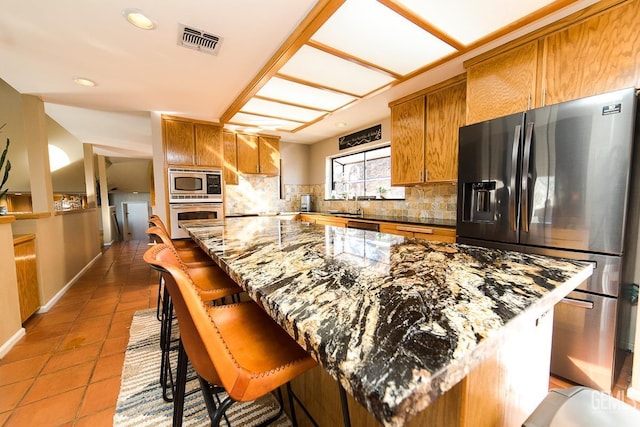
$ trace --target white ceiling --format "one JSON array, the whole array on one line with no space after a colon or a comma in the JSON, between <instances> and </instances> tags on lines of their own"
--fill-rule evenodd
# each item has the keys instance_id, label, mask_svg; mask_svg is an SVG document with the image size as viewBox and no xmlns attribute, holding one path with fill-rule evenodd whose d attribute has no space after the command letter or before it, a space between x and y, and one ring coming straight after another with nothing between
<instances>
[{"instance_id":1,"label":"white ceiling","mask_svg":"<svg viewBox=\"0 0 640 427\"><path fill-rule=\"evenodd\" d=\"M53 1L21 0L3 2L0 14L0 77L21 93L39 96L44 100L47 114L83 142L95 144L98 153L120 157L151 157L151 132L149 111L217 122L316 4L316 0L59 0ZM321 121L294 133L276 132L284 141L308 144L357 130L389 115L388 102L463 72L462 61L596 2L596 0L559 0L570 5L546 17L391 88L357 101L346 108L329 114ZM178 46L178 29L180 23L223 37L219 53L215 56ZM477 0L455 0L455 12L441 7L437 19L455 14L466 27L486 25L491 20L478 17L483 13L494 14L496 8L476 10ZM138 29L127 22L121 11L127 8L141 8L156 24L156 29L148 31ZM89 89L71 81L77 75L97 81L97 86ZM513 0L491 0L507 9ZM330 39L331 33L319 33L323 39ZM327 68L321 72L331 75L333 69ZM336 127L338 123L347 123L345 128Z\"/></svg>"}]
</instances>

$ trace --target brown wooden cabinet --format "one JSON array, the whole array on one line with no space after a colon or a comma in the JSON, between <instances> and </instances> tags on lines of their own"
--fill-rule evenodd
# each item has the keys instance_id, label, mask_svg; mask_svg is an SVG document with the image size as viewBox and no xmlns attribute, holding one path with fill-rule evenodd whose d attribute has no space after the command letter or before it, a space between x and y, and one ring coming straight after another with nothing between
<instances>
[{"instance_id":1,"label":"brown wooden cabinet","mask_svg":"<svg viewBox=\"0 0 640 427\"><path fill-rule=\"evenodd\" d=\"M426 226L410 224L382 222L380 224L380 232L418 238L426 240L455 243L455 229L451 228Z\"/></svg>"},{"instance_id":2,"label":"brown wooden cabinet","mask_svg":"<svg viewBox=\"0 0 640 427\"><path fill-rule=\"evenodd\" d=\"M458 166L458 137L459 127L465 124L466 85L464 81L455 85L434 92L427 95L426 135L426 145L425 166L427 182L450 181L457 180Z\"/></svg>"},{"instance_id":3,"label":"brown wooden cabinet","mask_svg":"<svg viewBox=\"0 0 640 427\"><path fill-rule=\"evenodd\" d=\"M553 25L549 28L541 29L535 38L524 43L516 41L514 49L506 50L504 46L493 56L489 53L466 62L467 72L467 124L474 123L542 106L554 104L624 88L640 86L640 33L629 29L640 27L640 0L632 0L610 7L595 5L606 9L583 12L563 23Z\"/></svg>"},{"instance_id":4,"label":"brown wooden cabinet","mask_svg":"<svg viewBox=\"0 0 640 427\"><path fill-rule=\"evenodd\" d=\"M14 252L18 286L18 292L20 307L21 322L25 322L28 318L38 310L40 306L39 289L36 259L35 238L34 234L14 236Z\"/></svg>"},{"instance_id":5,"label":"brown wooden cabinet","mask_svg":"<svg viewBox=\"0 0 640 427\"><path fill-rule=\"evenodd\" d=\"M237 151L237 167L239 172L249 174L258 174L274 176L278 175L280 170L279 137L251 135L239 133L236 135Z\"/></svg>"},{"instance_id":6,"label":"brown wooden cabinet","mask_svg":"<svg viewBox=\"0 0 640 427\"><path fill-rule=\"evenodd\" d=\"M259 136L259 165L260 173L267 175L276 176L280 173L280 164L279 137L267 136Z\"/></svg>"},{"instance_id":7,"label":"brown wooden cabinet","mask_svg":"<svg viewBox=\"0 0 640 427\"><path fill-rule=\"evenodd\" d=\"M397 186L417 184L424 182L424 158L426 101L424 95L419 97L391 106L391 186Z\"/></svg>"},{"instance_id":8,"label":"brown wooden cabinet","mask_svg":"<svg viewBox=\"0 0 640 427\"><path fill-rule=\"evenodd\" d=\"M523 111L536 106L537 86L538 41L534 41L469 67L467 73L466 114L466 123L470 124Z\"/></svg>"},{"instance_id":9,"label":"brown wooden cabinet","mask_svg":"<svg viewBox=\"0 0 640 427\"><path fill-rule=\"evenodd\" d=\"M410 99L390 104L391 110L391 184L400 186L442 181L457 180L458 128L465 124L465 110L466 88L463 78L458 77L432 88L428 89L426 93Z\"/></svg>"},{"instance_id":10,"label":"brown wooden cabinet","mask_svg":"<svg viewBox=\"0 0 640 427\"><path fill-rule=\"evenodd\" d=\"M221 168L223 164L222 130L220 126L215 124L197 123L192 121L169 118L163 118L163 125L165 157L167 165L215 167Z\"/></svg>"},{"instance_id":11,"label":"brown wooden cabinet","mask_svg":"<svg viewBox=\"0 0 640 427\"><path fill-rule=\"evenodd\" d=\"M223 131L223 141L224 163L224 180L226 184L232 185L236 185L239 183L237 163L237 155L236 134L232 132Z\"/></svg>"},{"instance_id":12,"label":"brown wooden cabinet","mask_svg":"<svg viewBox=\"0 0 640 427\"><path fill-rule=\"evenodd\" d=\"M200 166L219 167L223 167L223 161L222 130L220 126L197 124L195 124L195 153L194 153L196 164Z\"/></svg>"},{"instance_id":13,"label":"brown wooden cabinet","mask_svg":"<svg viewBox=\"0 0 640 427\"><path fill-rule=\"evenodd\" d=\"M543 76L543 85L546 90L546 104L553 104L623 88L640 86L640 32L636 29L640 28L640 0L625 3L593 17L544 38L545 65Z\"/></svg>"}]
</instances>

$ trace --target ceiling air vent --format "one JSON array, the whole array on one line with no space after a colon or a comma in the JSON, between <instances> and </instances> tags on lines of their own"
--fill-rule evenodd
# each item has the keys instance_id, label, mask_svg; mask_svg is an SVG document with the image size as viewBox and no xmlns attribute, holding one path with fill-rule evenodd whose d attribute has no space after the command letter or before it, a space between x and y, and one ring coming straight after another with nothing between
<instances>
[{"instance_id":1,"label":"ceiling air vent","mask_svg":"<svg viewBox=\"0 0 640 427\"><path fill-rule=\"evenodd\" d=\"M185 47L201 51L201 52L210 54L217 55L223 40L222 37L207 33L193 27L188 27L180 23L179 32L179 37L178 44Z\"/></svg>"}]
</instances>

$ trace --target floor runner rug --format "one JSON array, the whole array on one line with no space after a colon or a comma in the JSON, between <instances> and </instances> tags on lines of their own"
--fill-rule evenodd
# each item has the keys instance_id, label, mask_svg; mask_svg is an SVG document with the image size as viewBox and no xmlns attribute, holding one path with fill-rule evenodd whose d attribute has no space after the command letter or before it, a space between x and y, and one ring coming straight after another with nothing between
<instances>
[{"instance_id":1,"label":"floor runner rug","mask_svg":"<svg viewBox=\"0 0 640 427\"><path fill-rule=\"evenodd\" d=\"M114 426L120 427L139 426L172 426L173 404L163 401L159 380L161 352L159 347L160 331L160 323L156 318L156 309L150 309L135 312L130 330L130 337L126 352L121 381L121 386L114 416ZM269 394L253 402L233 404L226 413L232 427L257 425L278 412L278 401ZM186 397L185 401L183 426L210 426L210 421L201 392L197 391ZM272 426L284 427L292 425L284 413ZM187 392L198 387L198 381L190 381L187 386ZM177 365L177 350L172 353L172 368ZM227 425L223 420L221 426Z\"/></svg>"}]
</instances>

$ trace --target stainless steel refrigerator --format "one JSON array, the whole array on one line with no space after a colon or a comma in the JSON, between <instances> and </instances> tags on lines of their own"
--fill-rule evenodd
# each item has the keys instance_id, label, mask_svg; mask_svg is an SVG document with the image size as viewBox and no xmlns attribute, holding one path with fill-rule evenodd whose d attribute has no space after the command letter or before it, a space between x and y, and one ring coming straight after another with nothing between
<instances>
[{"instance_id":1,"label":"stainless steel refrigerator","mask_svg":"<svg viewBox=\"0 0 640 427\"><path fill-rule=\"evenodd\" d=\"M625 221L629 203L629 194L636 113L636 90L631 88L541 108L463 127L459 130L459 161L457 227L458 242L596 262L593 276L555 307L551 372L578 383L611 392L614 375L617 306L619 301L625 237Z\"/></svg>"}]
</instances>

